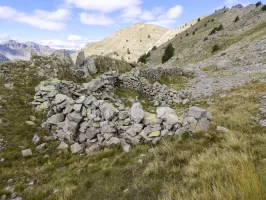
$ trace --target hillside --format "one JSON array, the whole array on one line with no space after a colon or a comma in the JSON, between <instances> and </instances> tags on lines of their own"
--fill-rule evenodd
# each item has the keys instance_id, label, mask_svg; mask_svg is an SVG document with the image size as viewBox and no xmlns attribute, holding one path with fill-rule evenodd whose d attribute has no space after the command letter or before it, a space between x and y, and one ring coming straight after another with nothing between
<instances>
[{"instance_id":1,"label":"hillside","mask_svg":"<svg viewBox=\"0 0 266 200\"><path fill-rule=\"evenodd\" d=\"M207 17L185 31L180 33L171 40L162 45L155 50L150 52L150 56L147 64L152 67L157 66L169 67L174 66L185 66L191 63L202 61L215 55L222 52L233 44L242 44L243 42L247 43L258 39L264 35L265 31L265 19L266 13L261 10L261 6L257 7L254 5L250 5L245 8L238 4L231 9L222 9ZM162 65L162 58L164 54L165 48L170 43L174 46L175 52L174 56L166 63ZM210 35L210 33L215 27L219 27L222 23L223 29L214 34ZM212 48L216 43L219 47L219 51L212 52ZM237 16L239 17L239 21L235 22Z\"/></svg>"},{"instance_id":2,"label":"hillside","mask_svg":"<svg viewBox=\"0 0 266 200\"><path fill-rule=\"evenodd\" d=\"M192 26L198 23L198 19L202 20L203 19L207 17L209 15L206 15L202 16L189 22L182 26L177 27L173 29L167 31L167 32L153 45L157 47L160 46L170 40L178 35L178 34L183 32Z\"/></svg>"},{"instance_id":3,"label":"hillside","mask_svg":"<svg viewBox=\"0 0 266 200\"><path fill-rule=\"evenodd\" d=\"M140 56L154 46L154 43L165 34L168 30L165 28L158 26L149 24L137 23L125 28L117 31L101 41L87 44L85 48L83 49L86 55L102 55L109 56L116 59L123 59L130 62L136 61ZM73 60L75 60L77 53L72 55Z\"/></svg>"},{"instance_id":4,"label":"hillside","mask_svg":"<svg viewBox=\"0 0 266 200\"><path fill-rule=\"evenodd\" d=\"M134 63L119 60L117 55L91 56L86 58L81 51L75 65L66 50L59 50L48 56L34 54L29 61L13 61L0 63L0 200L37 200L41 199L62 200L225 200L266 200L266 40L266 5L258 4L245 7L238 5L231 8L224 8L198 21L178 33L179 29L170 31L159 27L160 31L156 31L158 38L161 33L167 37L174 33L175 37L146 53L146 63ZM117 32L100 42L91 44L96 52L105 45L115 48L121 38L119 50L124 44L129 44L136 48L136 54L131 50L129 56L140 54L140 44L134 45L133 41L139 41L140 32L146 36L151 29L149 25L139 23ZM82 69L87 72L87 76L80 76L76 72ZM146 50L152 47L150 43L144 41ZM126 42L124 37L127 33L130 39ZM89 47L83 50L89 55Z\"/></svg>"},{"instance_id":5,"label":"hillside","mask_svg":"<svg viewBox=\"0 0 266 200\"><path fill-rule=\"evenodd\" d=\"M83 49L86 55L103 55L108 56L112 58L119 59L124 59L125 61L132 62L137 61L140 56L150 50L155 46L159 46L163 44L173 38L178 34L186 30L190 27L198 23L198 18L203 19L209 15L204 15L185 24L184 25L171 30L158 26L150 24L138 23L134 24L131 26L117 31L101 41L92 43L88 43ZM78 52L71 55L72 58L75 62Z\"/></svg>"}]
</instances>

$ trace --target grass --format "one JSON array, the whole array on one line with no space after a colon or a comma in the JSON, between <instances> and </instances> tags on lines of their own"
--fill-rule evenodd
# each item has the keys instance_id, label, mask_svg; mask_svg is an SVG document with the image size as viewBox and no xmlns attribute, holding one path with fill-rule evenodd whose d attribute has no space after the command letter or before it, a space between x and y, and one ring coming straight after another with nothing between
<instances>
[{"instance_id":1,"label":"grass","mask_svg":"<svg viewBox=\"0 0 266 200\"><path fill-rule=\"evenodd\" d=\"M172 88L178 91L181 90L185 89L187 85L188 81L189 78L183 76L177 75L173 75L171 76L167 75L163 75L160 80L157 81L161 84L164 84L168 86L170 88Z\"/></svg>"},{"instance_id":2,"label":"grass","mask_svg":"<svg viewBox=\"0 0 266 200\"><path fill-rule=\"evenodd\" d=\"M181 137L170 137L162 139L155 148L148 145L137 146L129 153L122 152L120 148L99 152L89 156L81 155L72 155L68 152L62 152L55 149L60 142L49 142L46 148L40 152L36 152L31 141L34 134L41 136L50 134L38 126L44 117L44 113L36 113L29 104L34 94L34 88L39 82L35 69L24 70L25 66L15 65L5 71L5 76L10 77L14 85L14 90L8 90L3 87L4 80L0 77L0 95L3 97L0 104L4 108L0 110L0 118L4 120L0 127L0 138L7 140L7 145L0 153L0 158L5 158L5 161L0 163L0 194L11 195L3 189L8 185L13 185L17 193L25 199L30 200L48 199L53 200L105 199L112 200L176 199L184 200L232 199L248 200L266 199L265 179L266 175L266 140L265 129L261 127L251 118L259 113L258 99L259 93L266 91L266 84L254 82L243 87L233 89L225 98L213 97L215 103L206 108L211 111L213 118L209 131L195 134L190 137L187 133ZM22 158L21 149L32 148L33 156L29 158ZM28 126L24 123L32 115L37 117L36 126ZM231 131L227 133L216 132L216 125L227 127ZM122 91L116 91L117 95L131 96L138 95L131 91ZM34 181L34 185L28 186L29 181ZM139 159L144 160L142 165L138 164ZM13 179L13 183L8 183L8 179ZM148 151L151 147L153 151ZM126 188L129 192L124 192Z\"/></svg>"},{"instance_id":3,"label":"grass","mask_svg":"<svg viewBox=\"0 0 266 200\"><path fill-rule=\"evenodd\" d=\"M212 72L217 70L218 69L216 65L212 65L208 66L204 68L203 67L203 71L208 72Z\"/></svg>"},{"instance_id":4,"label":"grass","mask_svg":"<svg viewBox=\"0 0 266 200\"><path fill-rule=\"evenodd\" d=\"M136 67L136 66L125 61L113 59L107 56L96 56L94 60L98 71L98 74L101 74L108 71L116 71L120 73L124 73L133 70L131 69Z\"/></svg>"},{"instance_id":5,"label":"grass","mask_svg":"<svg viewBox=\"0 0 266 200\"><path fill-rule=\"evenodd\" d=\"M150 101L147 96L144 95L137 91L124 89L116 89L114 93L125 100L124 101L125 106L130 107L132 106L132 101L129 100L129 98L136 100L136 97L140 103L141 101L142 106L145 111L154 112L155 108Z\"/></svg>"}]
</instances>

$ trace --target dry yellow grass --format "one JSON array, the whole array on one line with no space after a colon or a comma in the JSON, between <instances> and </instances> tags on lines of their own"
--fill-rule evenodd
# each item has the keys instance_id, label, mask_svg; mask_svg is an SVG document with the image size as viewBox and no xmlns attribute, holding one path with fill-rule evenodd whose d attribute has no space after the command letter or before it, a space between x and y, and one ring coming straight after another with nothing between
<instances>
[{"instance_id":1,"label":"dry yellow grass","mask_svg":"<svg viewBox=\"0 0 266 200\"><path fill-rule=\"evenodd\" d=\"M191 137L187 137L170 141L166 140L158 147L155 150L157 157L150 163L146 169L146 174L151 174L157 171L166 170L171 177L164 185L162 195L157 199L171 200L176 199L180 200L197 199L207 200L238 199L249 200L266 199L265 179L266 175L264 159L266 155L266 139L265 130L250 118L258 113L257 95L261 92L266 91L266 85L257 83L248 85L241 89L235 89L226 98L220 99L216 99L216 103L209 108L212 112L214 116L214 120L211 130L205 133L197 134ZM227 133L221 133L216 131L216 125L225 126L231 130Z\"/></svg>"}]
</instances>

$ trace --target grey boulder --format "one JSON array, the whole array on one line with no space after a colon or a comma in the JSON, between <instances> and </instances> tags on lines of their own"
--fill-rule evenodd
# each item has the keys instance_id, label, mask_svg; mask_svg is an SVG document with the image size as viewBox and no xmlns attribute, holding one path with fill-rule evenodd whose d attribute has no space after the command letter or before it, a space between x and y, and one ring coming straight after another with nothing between
<instances>
[{"instance_id":1,"label":"grey boulder","mask_svg":"<svg viewBox=\"0 0 266 200\"><path fill-rule=\"evenodd\" d=\"M143 120L145 112L144 114L144 112L140 103L134 103L132 107L131 106L130 115L132 119L133 119L135 123L139 123Z\"/></svg>"}]
</instances>

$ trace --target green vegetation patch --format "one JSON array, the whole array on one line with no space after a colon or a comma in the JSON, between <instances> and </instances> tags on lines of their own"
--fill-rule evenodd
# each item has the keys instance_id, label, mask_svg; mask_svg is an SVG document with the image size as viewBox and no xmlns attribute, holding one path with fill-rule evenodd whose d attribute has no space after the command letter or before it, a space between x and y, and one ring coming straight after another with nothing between
<instances>
[{"instance_id":1,"label":"green vegetation patch","mask_svg":"<svg viewBox=\"0 0 266 200\"><path fill-rule=\"evenodd\" d=\"M166 47L164 54L162 58L162 64L163 64L165 63L173 57L175 49L174 48L172 44L173 43L169 43Z\"/></svg>"},{"instance_id":2,"label":"green vegetation patch","mask_svg":"<svg viewBox=\"0 0 266 200\"><path fill-rule=\"evenodd\" d=\"M157 81L161 84L164 84L171 88L172 88L178 91L181 90L185 89L189 80L189 78L183 76L177 75L170 75L172 76L167 75L163 75L160 80Z\"/></svg>"},{"instance_id":3,"label":"green vegetation patch","mask_svg":"<svg viewBox=\"0 0 266 200\"><path fill-rule=\"evenodd\" d=\"M139 92L134 90L123 89L119 88L121 89L116 89L114 93L120 97L122 97L124 100L123 104L124 103L127 107L131 107L132 105L132 101L130 101L131 98L131 100L135 99L134 100L138 99L139 102L141 102L143 109L147 111L152 112L156 109L155 108L152 104L148 97L145 95Z\"/></svg>"}]
</instances>

